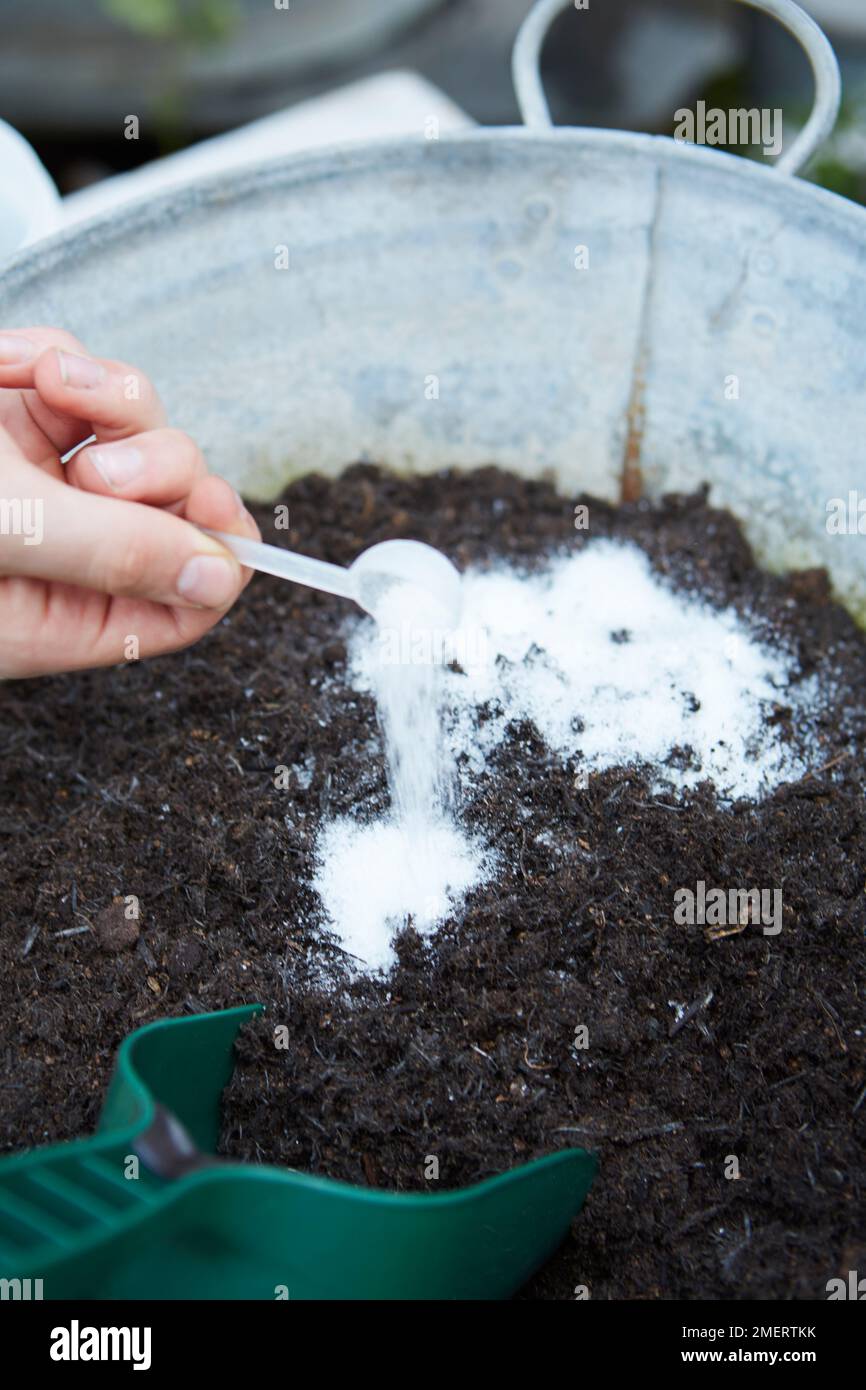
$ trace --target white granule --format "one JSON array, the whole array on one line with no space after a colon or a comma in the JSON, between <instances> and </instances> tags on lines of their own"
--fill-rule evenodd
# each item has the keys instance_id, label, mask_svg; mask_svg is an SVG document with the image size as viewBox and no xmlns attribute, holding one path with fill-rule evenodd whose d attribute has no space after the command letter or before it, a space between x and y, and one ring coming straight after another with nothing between
<instances>
[{"instance_id":1,"label":"white granule","mask_svg":"<svg viewBox=\"0 0 866 1390\"><path fill-rule=\"evenodd\" d=\"M464 615L456 634L419 634L410 611L395 610L387 629L359 620L350 642L350 678L357 689L373 691L381 711L393 811L389 819L365 825L347 819L322 828L316 885L329 920L346 948L374 970L393 963L392 937L410 921L421 932L431 932L471 888L495 872L495 864L453 819L456 763L476 774L514 721L531 721L556 761L574 760L584 774L634 762L648 765L656 788L685 788L710 779L722 798L759 798L783 780L802 775L806 768L765 717L775 703L793 704L790 657L757 641L739 616L675 591L654 573L645 554L633 545L599 539L570 556L555 557L543 572L525 576L505 566L464 575Z\"/></svg>"},{"instance_id":2,"label":"white granule","mask_svg":"<svg viewBox=\"0 0 866 1390\"><path fill-rule=\"evenodd\" d=\"M757 642L735 610L716 610L700 600L675 591L653 571L645 554L635 546L600 539L571 556L558 558L541 574L524 577L506 569L466 575L464 621L458 637L466 654L465 676L449 675L448 703L457 716L451 745L476 763L503 736L510 720L530 720L553 754L579 760L588 773L634 762L650 764L657 784L684 788L709 779L723 798L759 798L784 779L802 773L797 757L765 718L775 703L791 704L789 656ZM365 644L359 633L356 655L358 678L364 681ZM478 728L475 710L487 702L494 715ZM691 749L690 763L668 762L675 750Z\"/></svg>"},{"instance_id":3,"label":"white granule","mask_svg":"<svg viewBox=\"0 0 866 1390\"><path fill-rule=\"evenodd\" d=\"M389 818L364 824L345 818L330 822L322 832L317 846L319 866L315 883L331 923L343 946L368 971L386 970L394 963L393 937L409 924L422 934L429 934L448 914L458 908L467 891L485 876L484 866L488 856L453 823L432 823L412 834Z\"/></svg>"}]
</instances>

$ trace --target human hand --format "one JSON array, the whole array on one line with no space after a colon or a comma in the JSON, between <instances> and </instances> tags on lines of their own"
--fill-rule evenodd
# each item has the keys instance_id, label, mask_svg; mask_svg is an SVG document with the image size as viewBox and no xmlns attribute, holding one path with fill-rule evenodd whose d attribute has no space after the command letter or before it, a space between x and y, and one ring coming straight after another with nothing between
<instances>
[{"instance_id":1,"label":"human hand","mask_svg":"<svg viewBox=\"0 0 866 1390\"><path fill-rule=\"evenodd\" d=\"M198 525L259 540L259 529L228 482L209 474L201 452L190 437L166 426L165 412L152 384L142 372L122 362L91 357L76 339L61 330L41 327L0 331L0 677L13 678L105 665L176 650L195 642L222 617L251 576L219 542L197 529ZM60 459L95 434L95 440L63 465Z\"/></svg>"}]
</instances>

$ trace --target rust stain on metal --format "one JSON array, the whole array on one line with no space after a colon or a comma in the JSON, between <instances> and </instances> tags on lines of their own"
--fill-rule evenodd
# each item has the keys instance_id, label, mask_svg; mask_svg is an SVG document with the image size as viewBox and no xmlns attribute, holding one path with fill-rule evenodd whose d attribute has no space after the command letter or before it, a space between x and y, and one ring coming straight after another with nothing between
<instances>
[{"instance_id":1,"label":"rust stain on metal","mask_svg":"<svg viewBox=\"0 0 866 1390\"><path fill-rule=\"evenodd\" d=\"M643 480L641 468L641 460L645 420L644 377L642 367L638 366L634 376L631 395L626 418L627 430L620 483L620 495L622 503L635 502L641 498L643 491Z\"/></svg>"}]
</instances>

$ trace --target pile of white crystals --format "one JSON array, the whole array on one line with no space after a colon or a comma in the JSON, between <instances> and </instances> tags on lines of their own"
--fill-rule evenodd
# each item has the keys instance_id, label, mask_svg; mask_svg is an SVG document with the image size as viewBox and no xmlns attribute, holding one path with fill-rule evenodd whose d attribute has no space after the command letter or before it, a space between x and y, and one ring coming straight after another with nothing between
<instances>
[{"instance_id":1,"label":"pile of white crystals","mask_svg":"<svg viewBox=\"0 0 866 1390\"><path fill-rule=\"evenodd\" d=\"M408 925L426 934L458 907L468 891L496 874L495 856L460 826L457 804L457 762L476 774L514 721L531 721L556 761L575 761L586 774L624 764L648 765L656 790L682 789L710 779L722 798L758 798L806 770L766 713L780 701L800 708L814 696L814 685L792 686L792 658L759 642L739 615L675 590L654 572L645 554L634 545L599 539L570 555L557 556L541 571L525 575L503 565L464 575L464 610L459 630L445 634L418 623L416 595L395 593L389 613L357 622L350 640L350 680L376 698L388 769L392 808L387 818L370 822L342 819L324 824L318 844L317 889L332 928L363 970L385 970L394 962L393 936ZM673 751L686 749L691 756L670 760Z\"/></svg>"}]
</instances>

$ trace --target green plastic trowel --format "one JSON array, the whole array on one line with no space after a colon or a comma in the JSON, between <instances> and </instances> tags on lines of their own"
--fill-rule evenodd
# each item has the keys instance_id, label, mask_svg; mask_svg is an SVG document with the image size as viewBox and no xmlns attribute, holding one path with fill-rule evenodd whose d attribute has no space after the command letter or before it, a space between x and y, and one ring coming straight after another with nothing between
<instances>
[{"instance_id":1,"label":"green plastic trowel","mask_svg":"<svg viewBox=\"0 0 866 1390\"><path fill-rule=\"evenodd\" d=\"M362 1188L292 1170L244 1164L216 1157L221 1094L233 1071L233 1046L240 1026L261 1008L255 1005L152 1023L129 1035L121 1046L97 1134L92 1138L35 1150L0 1161L0 1279L40 1280L43 1298L182 1299L495 1299L511 1296L556 1249L582 1205L595 1173L596 1157L580 1150L563 1150L465 1189L436 1194L401 1194Z\"/></svg>"}]
</instances>

